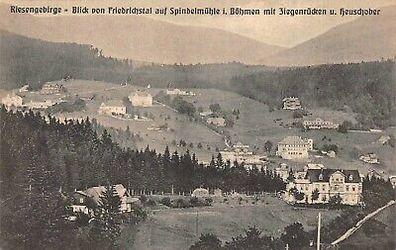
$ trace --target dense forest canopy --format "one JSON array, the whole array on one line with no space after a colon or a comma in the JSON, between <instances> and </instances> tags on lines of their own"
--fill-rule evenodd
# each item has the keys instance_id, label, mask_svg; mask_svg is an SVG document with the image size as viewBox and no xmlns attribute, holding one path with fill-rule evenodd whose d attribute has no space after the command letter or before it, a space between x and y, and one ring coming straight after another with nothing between
<instances>
[{"instance_id":1,"label":"dense forest canopy","mask_svg":"<svg viewBox=\"0 0 396 250\"><path fill-rule=\"evenodd\" d=\"M279 191L285 188L284 182L271 171L247 170L241 165L230 166L230 162L224 162L220 154L207 167L200 164L194 154L186 153L179 156L177 152L171 154L167 148L163 154L159 154L147 148L142 151L123 149L114 142L108 132L104 130L102 135L98 136L90 120L61 122L50 116L42 117L39 113L14 111L7 111L4 107L0 107L0 204L1 208L0 223L5 230L0 231L0 245L13 249L44 249L43 246L51 246L55 249L63 249L62 242L74 242L64 232L65 199L69 195L76 189L83 189L94 186L120 183L132 190L158 193L175 191L188 193L200 186L208 187L212 190L219 187L226 191L235 190L241 192Z\"/></svg>"},{"instance_id":2,"label":"dense forest canopy","mask_svg":"<svg viewBox=\"0 0 396 250\"><path fill-rule=\"evenodd\" d=\"M163 65L143 63L125 59L119 59L103 56L101 50L88 45L65 43L55 43L24 37L0 30L0 48L2 52L0 60L0 88L16 88L28 84L37 89L43 84L48 81L58 80L68 76L76 79L97 80L118 83L128 82L143 85L151 84L152 86L165 87L172 83L174 87L209 87L215 85L227 83L232 77L242 72L251 73L269 69L264 66L252 66L239 63L183 65L176 64L172 65Z\"/></svg>"},{"instance_id":3,"label":"dense forest canopy","mask_svg":"<svg viewBox=\"0 0 396 250\"><path fill-rule=\"evenodd\" d=\"M309 67L287 68L274 68L263 66L245 65L240 63L184 65L180 64L168 65L148 64L139 66L130 60L104 57L99 49L86 45L47 42L16 35L0 30L0 48L2 52L0 63L0 88L14 88L29 84L35 89L40 88L42 84L48 81L58 80L68 76L77 79L97 80L118 83L128 82L134 84L145 86L149 84L153 87L206 88L216 88L235 92L267 104L273 108L280 107L282 99L286 96L296 96L300 98L305 106L311 108L317 106L343 110L348 105L357 115L357 119L362 127L378 127L383 128L395 124L396 84L396 65L394 60L343 64L322 65Z\"/></svg>"},{"instance_id":4,"label":"dense forest canopy","mask_svg":"<svg viewBox=\"0 0 396 250\"><path fill-rule=\"evenodd\" d=\"M4 108L0 108L1 122L1 151L0 164L2 176L1 189L1 198L18 190L18 178L25 175L30 167L48 168L53 170L56 177L57 187L67 191L105 184L109 181L113 183L121 183L130 189L163 192L170 192L173 185L176 192L189 192L200 186L214 188L222 187L226 191L233 190L251 192L282 190L285 186L281 179L270 171L261 172L256 168L249 170L237 163L232 168L230 163L222 160L221 154L214 158L208 167L198 163L198 159L188 151L180 157L176 151L172 155L167 148L162 155L147 148L141 151L122 148L112 141L111 135L105 130L99 137L94 129L90 120L61 122L50 116L46 120L38 113L7 112Z\"/></svg>"},{"instance_id":5,"label":"dense forest canopy","mask_svg":"<svg viewBox=\"0 0 396 250\"><path fill-rule=\"evenodd\" d=\"M107 58L102 55L100 50L89 45L85 45L66 43L55 43L32 39L10 33L4 31L0 31L0 49L2 52L0 59L0 80L1 88L16 88L28 84L34 89L40 88L45 82L58 80L69 76L83 79L94 80L101 80L113 82L122 82L128 78L128 74L132 69L132 62L128 60L119 60L112 58Z\"/></svg>"},{"instance_id":6,"label":"dense forest canopy","mask_svg":"<svg viewBox=\"0 0 396 250\"><path fill-rule=\"evenodd\" d=\"M245 96L258 100L272 106L280 106L282 98L289 96L295 96L300 98L305 106L312 108L316 106L323 107L329 107L337 110L344 109L346 105L358 114L357 119L362 125L372 127L385 127L395 124L396 84L396 61L388 60L379 62L364 62L356 64L344 64L324 65L312 67L306 67L270 72L264 72L236 77L231 80L230 89Z\"/></svg>"},{"instance_id":7,"label":"dense forest canopy","mask_svg":"<svg viewBox=\"0 0 396 250\"><path fill-rule=\"evenodd\" d=\"M0 245L12 249L45 249L49 246L58 249L88 249L80 245L78 236L81 231L66 223L63 217L65 213L65 195L72 193L75 188L85 188L90 186L120 183L135 190L158 191L170 192L172 185L177 192L188 192L199 185L213 189L219 187L225 191L236 190L242 192L279 191L284 189L284 182L270 171L259 171L256 167L249 171L236 163L234 167L230 167L230 163L222 160L221 154L214 158L208 167L198 164L198 159L188 152L180 156L175 152L171 155L166 148L164 154L159 154L147 148L143 151L123 149L113 142L106 130L99 137L90 120L61 122L52 117L42 117L39 113L15 111L7 111L4 107L0 107L0 193L0 220L3 230L0 231ZM331 242L364 215L383 205L394 197L394 191L390 183L382 180L365 180L363 194L367 209L355 215L347 214L337 217L336 221L323 229L325 242ZM225 244L225 249L235 249L231 246L247 243L240 237ZM268 238L262 244L276 243ZM286 238L280 237L281 242L288 242ZM342 225L340 233L339 227L333 225Z\"/></svg>"}]
</instances>

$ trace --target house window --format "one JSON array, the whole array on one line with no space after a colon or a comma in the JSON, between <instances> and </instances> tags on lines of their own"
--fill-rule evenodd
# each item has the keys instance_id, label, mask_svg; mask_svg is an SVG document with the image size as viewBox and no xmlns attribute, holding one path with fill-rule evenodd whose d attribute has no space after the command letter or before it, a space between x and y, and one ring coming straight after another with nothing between
<instances>
[{"instance_id":1,"label":"house window","mask_svg":"<svg viewBox=\"0 0 396 250\"><path fill-rule=\"evenodd\" d=\"M84 203L84 199L82 198L79 199L80 203Z\"/></svg>"},{"instance_id":2,"label":"house window","mask_svg":"<svg viewBox=\"0 0 396 250\"><path fill-rule=\"evenodd\" d=\"M325 191L326 187L325 185L322 185L322 191Z\"/></svg>"},{"instance_id":3,"label":"house window","mask_svg":"<svg viewBox=\"0 0 396 250\"><path fill-rule=\"evenodd\" d=\"M346 191L349 191L349 185L346 185Z\"/></svg>"},{"instance_id":4,"label":"house window","mask_svg":"<svg viewBox=\"0 0 396 250\"><path fill-rule=\"evenodd\" d=\"M354 180L353 179L353 175L350 175L349 178L350 181Z\"/></svg>"},{"instance_id":5,"label":"house window","mask_svg":"<svg viewBox=\"0 0 396 250\"><path fill-rule=\"evenodd\" d=\"M355 189L355 186L352 186L352 191L355 191L356 187Z\"/></svg>"}]
</instances>

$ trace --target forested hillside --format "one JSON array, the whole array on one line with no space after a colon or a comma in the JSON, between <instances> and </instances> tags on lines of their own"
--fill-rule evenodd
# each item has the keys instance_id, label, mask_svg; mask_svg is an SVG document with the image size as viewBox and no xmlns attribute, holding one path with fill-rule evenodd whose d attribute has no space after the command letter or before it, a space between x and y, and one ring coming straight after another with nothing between
<instances>
[{"instance_id":1,"label":"forested hillside","mask_svg":"<svg viewBox=\"0 0 396 250\"><path fill-rule=\"evenodd\" d=\"M188 192L200 186L215 188L221 187L225 191L232 190L250 192L266 191L271 192L284 189L284 182L271 172L261 172L257 169L247 171L243 166L237 165L231 168L229 162L224 162L220 155L212 161L209 167L199 165L195 155L188 152L180 156L175 152L171 155L167 149L162 155L151 150L147 147L144 151L124 150L114 143L106 131L99 137L94 130L90 121L61 123L51 116L48 122L40 114L16 112L9 112L2 106L0 112L0 195L1 209L0 220L2 227L0 234L0 246L10 249L46 249L54 243L63 244L59 237L66 237L57 226L62 226L63 207L62 196L59 192L60 188L65 196L76 188L81 189L92 186L121 183L126 187L136 190L170 192L173 184L176 192Z\"/></svg>"},{"instance_id":2,"label":"forested hillside","mask_svg":"<svg viewBox=\"0 0 396 250\"><path fill-rule=\"evenodd\" d=\"M247 65L236 62L231 63L221 64L206 64L184 65L180 64L170 65L147 65L134 70L132 77L132 81L138 84L146 83L150 83L152 86L166 88L171 82L171 87L188 88L222 88L228 84L233 77L246 74L250 74L274 70L277 68L257 65Z\"/></svg>"},{"instance_id":3,"label":"forested hillside","mask_svg":"<svg viewBox=\"0 0 396 250\"><path fill-rule=\"evenodd\" d=\"M325 107L329 107L335 109L344 109L346 105L358 114L357 120L365 127L386 127L395 123L396 85L396 63L392 60L378 62L365 62L353 64L342 64L324 65L312 67L306 67L259 73L241 76L233 78L230 83L230 89L243 95L257 100L266 103L271 106L276 107L281 105L281 100L287 96L295 96L300 98L305 106L312 108L316 106Z\"/></svg>"},{"instance_id":4,"label":"forested hillside","mask_svg":"<svg viewBox=\"0 0 396 250\"><path fill-rule=\"evenodd\" d=\"M47 42L15 35L7 32L0 31L0 49L2 53L0 60L0 88L16 88L28 83L34 88L38 88L47 81L58 80L68 76L77 79L97 80L118 83L128 82L139 85L165 88L169 86L184 88L218 88L238 93L265 103L275 108L280 106L283 97L292 95L300 97L304 105L311 107L319 106L337 109L344 109L346 105L359 115L357 119L363 127L386 127L395 123L396 85L396 65L394 60L348 64L337 64L292 68L275 68L260 66L245 65L239 63L217 64L176 65L149 65L137 67L132 61L104 57L99 49L86 45Z\"/></svg>"},{"instance_id":5,"label":"forested hillside","mask_svg":"<svg viewBox=\"0 0 396 250\"><path fill-rule=\"evenodd\" d=\"M127 60L119 60L102 56L100 50L87 45L83 45L72 43L59 43L47 42L40 40L28 38L0 30L0 49L1 53L0 62L0 88L16 88L28 84L34 89L40 88L44 82L58 80L68 76L83 79L101 80L115 82L123 82L127 79L132 68L132 63Z\"/></svg>"},{"instance_id":6,"label":"forested hillside","mask_svg":"<svg viewBox=\"0 0 396 250\"><path fill-rule=\"evenodd\" d=\"M224 30L219 27L215 28L193 25L178 25L173 22L164 21L156 18L148 18L141 15L63 15L39 17L34 15L15 15L9 11L10 6L0 3L0 28L12 32L29 37L55 42L76 42L82 44L92 44L96 47L103 49L105 55L120 58L131 58L135 60L165 64L181 63L185 64L196 63L219 63L237 61L248 63L256 63L265 57L284 48L272 45L231 32Z\"/></svg>"},{"instance_id":7,"label":"forested hillside","mask_svg":"<svg viewBox=\"0 0 396 250\"><path fill-rule=\"evenodd\" d=\"M82 45L74 43L55 43L24 37L0 30L0 49L2 53L0 60L0 88L16 88L28 84L37 89L47 81L59 80L67 76L77 79L95 80L119 83L127 82L142 85L150 84L159 87L166 87L171 83L176 87L207 87L215 85L224 85L235 75L258 72L269 68L262 66L250 66L239 63L217 64L179 65L159 65L141 66L146 64L128 60L122 60L103 56L100 50L89 45Z\"/></svg>"},{"instance_id":8,"label":"forested hillside","mask_svg":"<svg viewBox=\"0 0 396 250\"><path fill-rule=\"evenodd\" d=\"M214 160L208 168L199 165L196 156L187 152L180 157L176 151L171 155L167 149L163 155L151 151L148 147L143 151L138 151L127 149L123 149L113 142L111 137L105 129L101 136L97 135L88 119L82 122L74 122L70 120L67 124L61 123L51 116L49 123L39 114L18 112L13 113L1 108L1 165L4 180L0 184L7 188L0 188L3 193L13 189L19 171L25 171L29 164L37 164L43 167L52 168L57 177L58 187L62 186L64 190L70 190L103 184L109 180L113 183L122 183L126 186L137 190L170 191L173 184L177 191L190 191L198 186L218 187L221 183L225 190L256 191L264 191L268 188L279 188L279 185L265 185L265 177L279 181L269 173L248 172L241 166L231 168L230 163L222 160L220 155ZM28 162L24 160L26 155L35 155L35 161ZM252 180L253 174L257 176ZM232 180L237 177L239 181ZM19 131L13 134L12 131Z\"/></svg>"}]
</instances>

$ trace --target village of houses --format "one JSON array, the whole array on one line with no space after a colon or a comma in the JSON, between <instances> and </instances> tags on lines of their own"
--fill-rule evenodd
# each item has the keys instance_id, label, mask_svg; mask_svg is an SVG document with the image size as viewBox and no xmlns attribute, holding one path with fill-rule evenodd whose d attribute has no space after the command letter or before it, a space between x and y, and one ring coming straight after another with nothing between
<instances>
[{"instance_id":1,"label":"village of houses","mask_svg":"<svg viewBox=\"0 0 396 250\"><path fill-rule=\"evenodd\" d=\"M261 171L271 170L286 183L286 191L278 197L288 204L326 204L334 196L339 196L343 204L357 206L362 204L363 177L390 179L396 186L396 174L381 166L384 161L374 152L366 151L354 156L355 158L348 161L342 161L338 159L344 146L340 146L338 151L332 148L326 149L317 146L327 140L326 136L339 134L338 130L341 124L328 118L308 116L301 119L302 128L293 128L279 125L279 118L270 121L281 133L276 137L252 135L260 138L262 143L271 139L270 148L265 149L265 145L258 145L258 141L242 141L243 136L238 136L239 127L246 128L245 124L237 125L243 121L243 112L250 113L258 112L254 110L243 110L243 104L237 107L242 117L235 121L235 130L229 129L232 135L227 138L221 134L221 128L227 129L225 119L208 109L210 102L205 107L199 111L199 128L207 133L206 137L218 137L216 144L210 146L210 141L203 141L203 149L195 147L190 151L203 151L199 154L202 165L208 164L211 156L216 156L219 152L224 159L232 164L238 162L248 169L256 167ZM179 139L189 140L189 138L177 138L177 133L182 134L184 125L171 129L170 125L163 127L159 124L153 124L154 118L166 117L166 112L176 115L177 111L163 103L159 102L155 97L160 91L171 97L179 96L196 104L205 99L201 90L183 90L175 88L158 90L147 87L108 85L100 83L97 89L81 90L81 86L75 86L65 81L44 84L41 90L32 91L26 86L5 94L1 100L2 104L9 108L25 110L31 109L45 113L50 107L62 103L73 102L77 99L84 100L88 111L53 114L61 119L82 119L87 116L97 119L106 126L112 126L114 121L123 123L122 128L129 127L132 131L141 130L141 134L150 137L140 144L142 149L146 144L154 147L159 144L158 150L162 151L165 145L171 145L171 138L178 143ZM97 202L105 187L100 186L75 191L72 208L73 212L81 212L91 215L87 202ZM119 183L115 188L121 199L121 212L129 212L135 203L140 203L139 197L143 194L154 195L143 191L129 190ZM350 133L356 136L369 136L373 148L385 148L391 139L389 133L373 130ZM282 108L279 112L285 117L292 117L295 111L304 110L303 101L296 97L285 97L282 101ZM232 197L241 196L247 194L222 194L221 189L209 190L204 187L199 187L190 194L169 194L203 197L224 197L228 195ZM293 194L294 189L304 195L303 199L297 200ZM316 189L319 197L313 200L312 195ZM128 112L128 105L133 106L135 113ZM300 131L313 131L315 138L310 137L311 133L305 133ZM187 123L188 119L183 120L179 118L180 123ZM176 136L166 138L164 134L169 136L173 132ZM157 110L156 115L147 115ZM117 95L109 95L114 90ZM163 137L161 144L157 138ZM195 145L202 143L195 140ZM174 150L180 146L176 143ZM337 144L337 140L330 143Z\"/></svg>"}]
</instances>

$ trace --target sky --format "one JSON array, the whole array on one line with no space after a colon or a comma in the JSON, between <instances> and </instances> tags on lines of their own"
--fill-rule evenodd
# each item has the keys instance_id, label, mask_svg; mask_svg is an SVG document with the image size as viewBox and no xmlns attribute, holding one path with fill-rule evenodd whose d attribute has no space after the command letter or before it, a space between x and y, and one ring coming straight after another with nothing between
<instances>
[{"instance_id":1,"label":"sky","mask_svg":"<svg viewBox=\"0 0 396 250\"><path fill-rule=\"evenodd\" d=\"M355 17L328 16L300 17L271 16L246 16L242 17L228 16L218 16L214 17L206 16L150 16L152 18L180 25L192 26L200 26L221 29L242 35L269 44L287 47L292 47L323 33L335 26L347 22L352 21ZM254 8L277 8L281 7L294 8L314 7L319 8L380 8L384 6L396 5L396 0L62 0L0 0L0 2L16 4L23 6L40 6L45 5L70 7L75 5L82 6L108 7L109 6L156 7L210 7L227 8L231 7Z\"/></svg>"}]
</instances>

